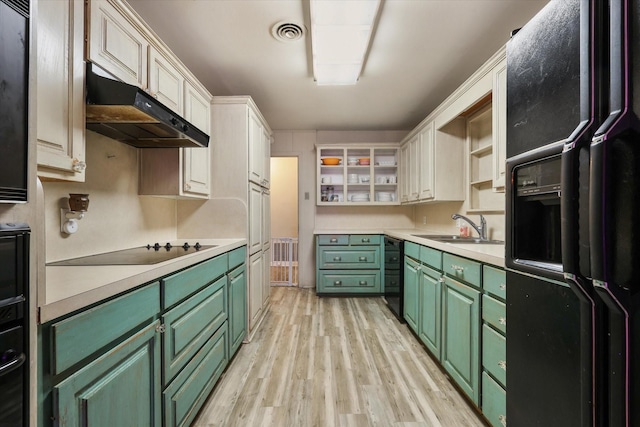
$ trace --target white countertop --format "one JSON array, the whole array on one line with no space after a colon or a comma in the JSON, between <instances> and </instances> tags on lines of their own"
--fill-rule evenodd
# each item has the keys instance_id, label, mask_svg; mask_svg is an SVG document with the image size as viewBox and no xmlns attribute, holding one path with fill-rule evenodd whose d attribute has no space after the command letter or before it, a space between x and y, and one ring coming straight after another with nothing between
<instances>
[{"instance_id":1,"label":"white countertop","mask_svg":"<svg viewBox=\"0 0 640 427\"><path fill-rule=\"evenodd\" d=\"M218 245L192 254L151 265L121 265L99 266L46 266L46 301L44 306L40 307L40 322L44 323L92 304L121 293L197 263L240 247L248 242L244 239L197 239L203 245ZM171 244L180 244L176 241Z\"/></svg>"},{"instance_id":2,"label":"white countertop","mask_svg":"<svg viewBox=\"0 0 640 427\"><path fill-rule=\"evenodd\" d=\"M431 230L419 229L373 229L359 230L332 229L328 230L314 230L314 234L382 234L399 239L412 242L482 262L500 267L504 267L504 263L505 249L504 244L495 244L445 243L434 240L416 237L414 234L425 235L449 234L451 233Z\"/></svg>"}]
</instances>

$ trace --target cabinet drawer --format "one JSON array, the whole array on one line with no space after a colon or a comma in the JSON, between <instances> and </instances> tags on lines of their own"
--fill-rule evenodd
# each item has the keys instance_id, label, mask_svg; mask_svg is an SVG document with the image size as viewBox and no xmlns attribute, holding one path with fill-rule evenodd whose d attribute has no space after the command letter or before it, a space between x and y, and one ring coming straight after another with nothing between
<instances>
[{"instance_id":1,"label":"cabinet drawer","mask_svg":"<svg viewBox=\"0 0 640 427\"><path fill-rule=\"evenodd\" d=\"M417 244L412 242L406 241L404 247L404 251L405 255L412 258L416 260L420 260L420 250L421 246Z\"/></svg>"},{"instance_id":2,"label":"cabinet drawer","mask_svg":"<svg viewBox=\"0 0 640 427\"><path fill-rule=\"evenodd\" d=\"M500 269L485 265L483 268L483 288L488 292L506 301L506 276L505 271Z\"/></svg>"},{"instance_id":3,"label":"cabinet drawer","mask_svg":"<svg viewBox=\"0 0 640 427\"><path fill-rule=\"evenodd\" d=\"M350 247L336 247L334 248L320 248L320 265L316 268L328 268L337 269L341 268L350 269L367 269L380 268L380 247L359 247L357 250Z\"/></svg>"},{"instance_id":4,"label":"cabinet drawer","mask_svg":"<svg viewBox=\"0 0 640 427\"><path fill-rule=\"evenodd\" d=\"M246 246L244 246L231 251L228 255L228 264L229 262L228 269L229 271L240 265L244 263L246 259Z\"/></svg>"},{"instance_id":5,"label":"cabinet drawer","mask_svg":"<svg viewBox=\"0 0 640 427\"><path fill-rule=\"evenodd\" d=\"M506 304L486 294L483 297L483 307L482 311L483 315L483 320L504 334L506 334L506 327L507 323L506 318Z\"/></svg>"},{"instance_id":6,"label":"cabinet drawer","mask_svg":"<svg viewBox=\"0 0 640 427\"><path fill-rule=\"evenodd\" d=\"M435 269L442 272L442 252L438 250L429 247L421 246L420 249L419 259L422 263L426 264Z\"/></svg>"},{"instance_id":7,"label":"cabinet drawer","mask_svg":"<svg viewBox=\"0 0 640 427\"><path fill-rule=\"evenodd\" d=\"M506 359L506 341L505 337L492 329L485 324L483 327L483 343L482 350L483 362L482 362L484 369L490 373L499 381L502 386L506 387L506 370L507 366Z\"/></svg>"},{"instance_id":8,"label":"cabinet drawer","mask_svg":"<svg viewBox=\"0 0 640 427\"><path fill-rule=\"evenodd\" d=\"M482 411L493 427L506 427L506 391L485 372L482 373Z\"/></svg>"},{"instance_id":9,"label":"cabinet drawer","mask_svg":"<svg viewBox=\"0 0 640 427\"><path fill-rule=\"evenodd\" d=\"M381 242L381 235L350 235L349 240L349 245L379 245Z\"/></svg>"},{"instance_id":10,"label":"cabinet drawer","mask_svg":"<svg viewBox=\"0 0 640 427\"><path fill-rule=\"evenodd\" d=\"M165 328L163 344L164 361L164 385L168 384L171 380L186 364L197 351L209 338L227 319L227 300L226 277L222 277L215 282L166 313L163 317Z\"/></svg>"},{"instance_id":11,"label":"cabinet drawer","mask_svg":"<svg viewBox=\"0 0 640 427\"><path fill-rule=\"evenodd\" d=\"M160 296L159 285L158 282L127 294L61 321L53 324L51 328L52 338L52 370L54 375L62 372L106 345L121 337L143 322L152 318L160 311Z\"/></svg>"},{"instance_id":12,"label":"cabinet drawer","mask_svg":"<svg viewBox=\"0 0 640 427\"><path fill-rule=\"evenodd\" d=\"M342 292L355 293L378 293L381 291L380 278L380 272L375 270L367 271L359 271L351 272L326 270L319 273L319 292L338 293Z\"/></svg>"},{"instance_id":13,"label":"cabinet drawer","mask_svg":"<svg viewBox=\"0 0 640 427\"><path fill-rule=\"evenodd\" d=\"M163 309L170 307L184 298L202 288L216 279L226 273L228 264L228 254L223 254L177 273L162 280L164 288Z\"/></svg>"},{"instance_id":14,"label":"cabinet drawer","mask_svg":"<svg viewBox=\"0 0 640 427\"><path fill-rule=\"evenodd\" d=\"M207 342L197 353L188 365L178 375L163 393L165 420L164 426L188 426L196 416L201 406L213 388L228 362L228 357L226 352L228 339L226 322Z\"/></svg>"},{"instance_id":15,"label":"cabinet drawer","mask_svg":"<svg viewBox=\"0 0 640 427\"><path fill-rule=\"evenodd\" d=\"M317 240L319 245L349 245L349 235L318 235Z\"/></svg>"},{"instance_id":16,"label":"cabinet drawer","mask_svg":"<svg viewBox=\"0 0 640 427\"><path fill-rule=\"evenodd\" d=\"M445 253L443 257L443 271L450 276L458 279L475 286L480 287L481 281L481 264L477 262L468 259Z\"/></svg>"}]
</instances>

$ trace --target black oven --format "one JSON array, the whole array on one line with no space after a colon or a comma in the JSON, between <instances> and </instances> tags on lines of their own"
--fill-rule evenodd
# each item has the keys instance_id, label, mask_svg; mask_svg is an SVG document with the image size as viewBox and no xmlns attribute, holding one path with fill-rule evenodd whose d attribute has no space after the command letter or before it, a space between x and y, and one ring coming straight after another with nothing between
<instances>
[{"instance_id":1,"label":"black oven","mask_svg":"<svg viewBox=\"0 0 640 427\"><path fill-rule=\"evenodd\" d=\"M384 294L387 305L400 322L404 323L403 310L403 296L404 292L403 277L404 241L385 236L384 240L385 280L385 289Z\"/></svg>"},{"instance_id":2,"label":"black oven","mask_svg":"<svg viewBox=\"0 0 640 427\"><path fill-rule=\"evenodd\" d=\"M0 225L0 426L22 426L27 424L28 416L29 371L27 362L29 358L28 343L29 338L28 329L28 308L29 228L26 224L9 223Z\"/></svg>"}]
</instances>

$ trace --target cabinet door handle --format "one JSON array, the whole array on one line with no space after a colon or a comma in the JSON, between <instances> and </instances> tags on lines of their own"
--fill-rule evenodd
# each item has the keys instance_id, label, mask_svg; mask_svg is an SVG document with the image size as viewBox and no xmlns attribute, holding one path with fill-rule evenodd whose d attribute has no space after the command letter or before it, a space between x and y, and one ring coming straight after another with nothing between
<instances>
[{"instance_id":1,"label":"cabinet door handle","mask_svg":"<svg viewBox=\"0 0 640 427\"><path fill-rule=\"evenodd\" d=\"M156 332L163 333L165 332L166 328L164 324L160 324L155 327Z\"/></svg>"},{"instance_id":2,"label":"cabinet door handle","mask_svg":"<svg viewBox=\"0 0 640 427\"><path fill-rule=\"evenodd\" d=\"M362 243L369 243L370 241L370 239L368 238L363 238L361 239Z\"/></svg>"},{"instance_id":3,"label":"cabinet door handle","mask_svg":"<svg viewBox=\"0 0 640 427\"><path fill-rule=\"evenodd\" d=\"M334 286L340 286L342 285L342 281L337 280L339 281L334 281Z\"/></svg>"},{"instance_id":4,"label":"cabinet door handle","mask_svg":"<svg viewBox=\"0 0 640 427\"><path fill-rule=\"evenodd\" d=\"M499 417L498 417L500 422L503 427L506 427L507 425L506 419L506 415L499 415Z\"/></svg>"},{"instance_id":5,"label":"cabinet door handle","mask_svg":"<svg viewBox=\"0 0 640 427\"><path fill-rule=\"evenodd\" d=\"M359 284L361 286L367 286L368 282L366 281L360 281Z\"/></svg>"},{"instance_id":6,"label":"cabinet door handle","mask_svg":"<svg viewBox=\"0 0 640 427\"><path fill-rule=\"evenodd\" d=\"M368 261L367 260L367 257L359 257L359 261L364 262Z\"/></svg>"},{"instance_id":7,"label":"cabinet door handle","mask_svg":"<svg viewBox=\"0 0 640 427\"><path fill-rule=\"evenodd\" d=\"M330 243L337 243L337 238L331 238L330 241Z\"/></svg>"},{"instance_id":8,"label":"cabinet door handle","mask_svg":"<svg viewBox=\"0 0 640 427\"><path fill-rule=\"evenodd\" d=\"M507 362L502 360L498 362L498 366L504 370L506 371L507 367Z\"/></svg>"},{"instance_id":9,"label":"cabinet door handle","mask_svg":"<svg viewBox=\"0 0 640 427\"><path fill-rule=\"evenodd\" d=\"M499 317L498 321L501 325L505 325L506 327L506 318L504 317Z\"/></svg>"},{"instance_id":10,"label":"cabinet door handle","mask_svg":"<svg viewBox=\"0 0 640 427\"><path fill-rule=\"evenodd\" d=\"M334 257L333 260L334 261L341 261L341 257L337 256L338 257Z\"/></svg>"},{"instance_id":11,"label":"cabinet door handle","mask_svg":"<svg viewBox=\"0 0 640 427\"><path fill-rule=\"evenodd\" d=\"M459 273L463 273L464 271L464 267L453 264L452 263L451 267L455 272Z\"/></svg>"},{"instance_id":12,"label":"cabinet door handle","mask_svg":"<svg viewBox=\"0 0 640 427\"><path fill-rule=\"evenodd\" d=\"M499 285L499 289L502 290L506 290L506 285L507 284L503 283Z\"/></svg>"}]
</instances>

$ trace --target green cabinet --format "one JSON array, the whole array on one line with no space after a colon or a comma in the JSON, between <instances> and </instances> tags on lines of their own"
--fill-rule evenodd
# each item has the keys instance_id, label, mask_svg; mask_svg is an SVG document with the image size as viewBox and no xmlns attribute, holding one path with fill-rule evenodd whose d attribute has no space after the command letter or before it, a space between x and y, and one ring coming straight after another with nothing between
<instances>
[{"instance_id":1,"label":"green cabinet","mask_svg":"<svg viewBox=\"0 0 640 427\"><path fill-rule=\"evenodd\" d=\"M246 266L243 264L230 272L227 277L229 294L229 349L228 351L230 359L240 346L246 334L247 326L247 306L246 301L247 287Z\"/></svg>"},{"instance_id":2,"label":"green cabinet","mask_svg":"<svg viewBox=\"0 0 640 427\"><path fill-rule=\"evenodd\" d=\"M53 391L55 404L54 415L59 427L83 426L104 427L119 426L162 426L160 395L160 335L157 331L160 321L155 321L95 360L72 374L54 387Z\"/></svg>"},{"instance_id":3,"label":"green cabinet","mask_svg":"<svg viewBox=\"0 0 640 427\"><path fill-rule=\"evenodd\" d=\"M404 268L404 318L409 326L418 334L419 304L419 273L420 264L405 255Z\"/></svg>"},{"instance_id":4,"label":"green cabinet","mask_svg":"<svg viewBox=\"0 0 640 427\"><path fill-rule=\"evenodd\" d=\"M57 426L185 426L190 424L244 338L247 320L245 246L228 253L219 255L82 311L40 326L38 331L39 371L39 425L44 427L52 418Z\"/></svg>"},{"instance_id":5,"label":"green cabinet","mask_svg":"<svg viewBox=\"0 0 640 427\"><path fill-rule=\"evenodd\" d=\"M449 277L445 277L443 296L443 321L442 362L445 369L462 389L467 393L474 403L479 404L479 370L480 366L479 353L480 319L480 292L460 282Z\"/></svg>"},{"instance_id":6,"label":"green cabinet","mask_svg":"<svg viewBox=\"0 0 640 427\"><path fill-rule=\"evenodd\" d=\"M441 252L406 241L405 246L404 295L404 318L421 340L439 361L441 355L441 304L442 274L439 270L441 263Z\"/></svg>"},{"instance_id":7,"label":"green cabinet","mask_svg":"<svg viewBox=\"0 0 640 427\"><path fill-rule=\"evenodd\" d=\"M384 268L382 236L378 235L320 235L316 236L316 288L317 294L355 294L380 295L383 291Z\"/></svg>"}]
</instances>

